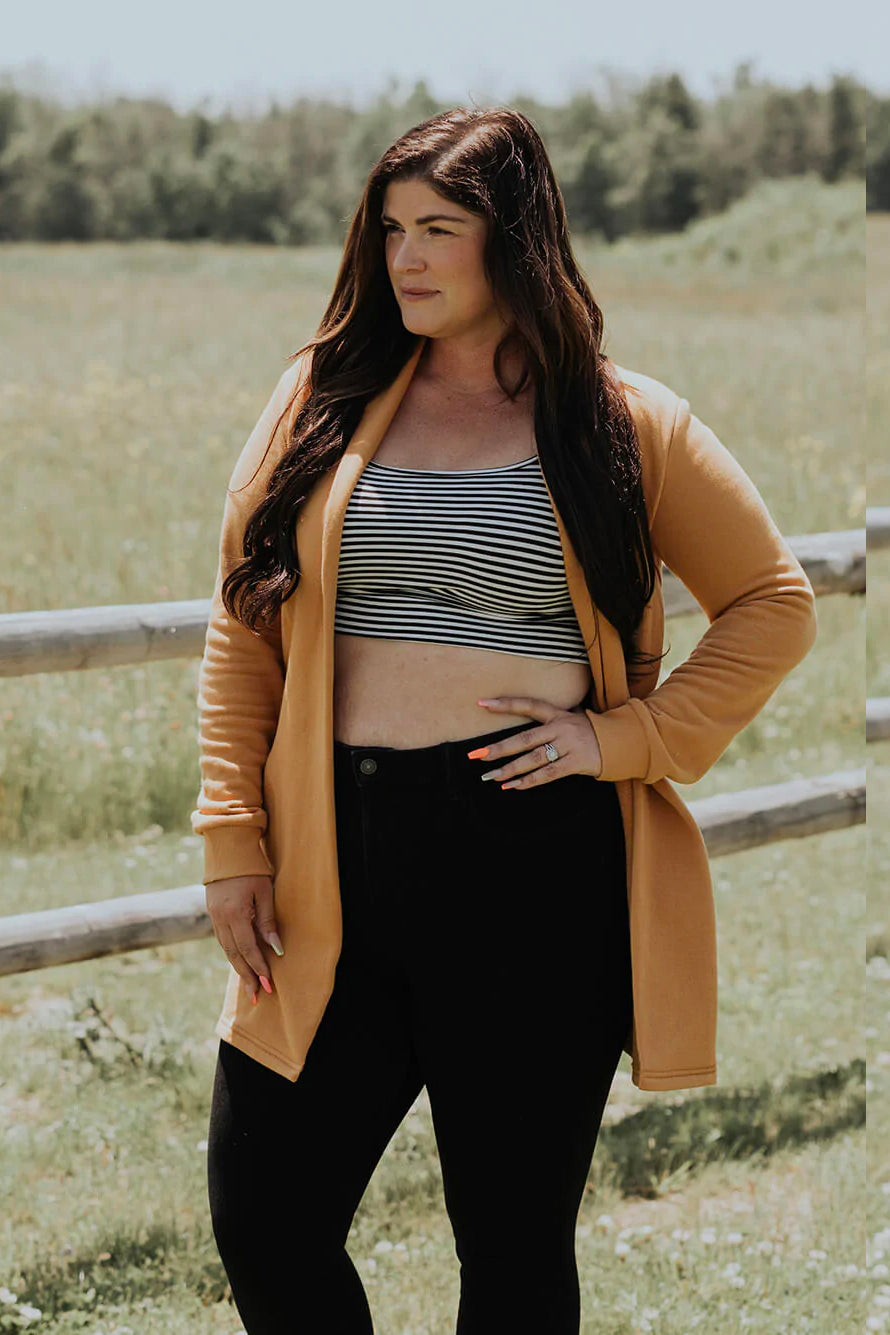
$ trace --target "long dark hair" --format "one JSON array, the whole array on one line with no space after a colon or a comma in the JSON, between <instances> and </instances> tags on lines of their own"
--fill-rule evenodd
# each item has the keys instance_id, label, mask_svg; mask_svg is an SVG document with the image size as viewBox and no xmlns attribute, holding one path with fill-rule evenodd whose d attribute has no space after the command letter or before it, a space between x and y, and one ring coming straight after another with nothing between
<instances>
[{"instance_id":1,"label":"long dark hair","mask_svg":"<svg viewBox=\"0 0 890 1335\"><path fill-rule=\"evenodd\" d=\"M424 181L441 195L488 220L483 266L498 304L513 320L494 353L494 372L503 391L514 399L528 379L511 389L503 380L502 356L509 345L521 352L535 385L535 433L542 470L583 571L594 608L601 608L620 636L629 673L664 656L644 655L633 642L646 605L654 590L656 574L643 493L639 441L614 364L601 350L603 318L571 251L564 202L543 142L528 117L512 109L456 108L436 115L407 131L383 154L371 172L349 230L332 296L315 336L287 360L308 352L308 394L290 423L283 453L269 478L266 493L246 524L243 560L225 577L221 592L227 610L252 629L275 624L282 602L293 593L300 579L296 546L296 514L317 479L339 461L369 400L394 380L417 345L418 334L406 329L388 275L381 215L386 187L393 180Z\"/></svg>"}]
</instances>

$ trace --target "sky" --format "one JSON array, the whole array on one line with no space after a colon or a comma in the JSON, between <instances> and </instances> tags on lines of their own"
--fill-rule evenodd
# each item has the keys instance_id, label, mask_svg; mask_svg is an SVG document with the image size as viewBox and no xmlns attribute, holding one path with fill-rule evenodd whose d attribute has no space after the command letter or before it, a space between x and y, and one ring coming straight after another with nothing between
<instances>
[{"instance_id":1,"label":"sky","mask_svg":"<svg viewBox=\"0 0 890 1335\"><path fill-rule=\"evenodd\" d=\"M422 78L439 102L504 101L521 92L555 104L577 89L605 90L610 76L637 81L658 73L679 72L696 95L707 99L729 84L737 64L751 62L753 76L798 88L808 81L823 88L834 73L854 75L875 93L890 94L890 9L885 0L831 0L747 0L725 5L718 0L640 0L626 5L588 0L388 0L340 0L312 5L265 0L197 4L192 0L155 0L141 7L119 0L89 0L23 3L5 5L0 48L0 80L54 94L66 102L119 93L160 96L181 111L202 105L206 111L264 109L273 97L283 104L302 96L335 96L361 108L389 85L397 97Z\"/></svg>"}]
</instances>

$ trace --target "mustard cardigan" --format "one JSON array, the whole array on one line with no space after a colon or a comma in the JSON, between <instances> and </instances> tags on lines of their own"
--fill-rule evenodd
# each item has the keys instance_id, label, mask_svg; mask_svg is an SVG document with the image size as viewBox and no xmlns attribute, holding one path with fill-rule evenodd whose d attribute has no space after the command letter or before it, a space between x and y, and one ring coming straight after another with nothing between
<instances>
[{"instance_id":1,"label":"mustard cardigan","mask_svg":"<svg viewBox=\"0 0 890 1335\"><path fill-rule=\"evenodd\" d=\"M570 594L588 650L593 683L586 710L604 758L600 779L615 781L625 830L633 983L633 1021L625 1042L637 1088L669 1090L716 1084L717 961L714 901L706 848L699 827L671 782L692 783L704 775L814 644L817 624L813 588L746 473L710 428L691 413L688 401L650 376L617 367L641 443L644 492L658 574L636 641L647 653L662 653L664 624L660 560L691 590L711 622L690 656L657 687L658 664L629 691L619 633L590 601L583 573L554 504ZM215 1033L269 1068L296 1081L331 993L342 940L333 783L334 620L340 538L345 507L357 480L387 430L427 341L421 337L395 381L370 401L339 463L317 480L297 516L300 585L282 605L275 626L256 635L227 614L220 599L221 579L241 558L244 527L285 447L286 432L306 394L306 353L285 370L234 466L224 507L217 576L198 683L201 789L190 823L204 838L204 883L236 875L271 874L276 918L285 954L271 959L274 990L251 1005L232 966ZM291 407L270 444L275 421L292 400Z\"/></svg>"}]
</instances>

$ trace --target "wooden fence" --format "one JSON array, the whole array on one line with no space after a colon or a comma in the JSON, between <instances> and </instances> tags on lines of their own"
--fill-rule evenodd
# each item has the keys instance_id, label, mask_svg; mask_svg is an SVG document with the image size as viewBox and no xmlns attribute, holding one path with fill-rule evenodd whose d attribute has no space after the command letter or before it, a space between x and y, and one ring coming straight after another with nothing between
<instances>
[{"instance_id":1,"label":"wooden fence","mask_svg":"<svg viewBox=\"0 0 890 1335\"><path fill-rule=\"evenodd\" d=\"M211 601L204 599L139 605L121 605L0 615L0 676L9 677L201 656ZM0 976L213 935L201 884L0 918ZM866 814L865 767L710 797L689 804L712 858L785 839L803 837L864 822ZM890 548L890 508L867 509L866 528L798 536L787 539L820 597L832 593L863 594L866 587L866 551ZM664 583L666 616L676 617L700 611L699 605L681 582L666 569ZM866 701L866 741L890 737L890 698Z\"/></svg>"}]
</instances>

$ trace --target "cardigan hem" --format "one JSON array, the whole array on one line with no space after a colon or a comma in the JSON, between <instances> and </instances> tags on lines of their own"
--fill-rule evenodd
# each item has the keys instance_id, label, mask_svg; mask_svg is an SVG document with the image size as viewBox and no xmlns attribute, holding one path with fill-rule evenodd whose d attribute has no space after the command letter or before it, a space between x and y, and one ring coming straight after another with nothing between
<instances>
[{"instance_id":1,"label":"cardigan hem","mask_svg":"<svg viewBox=\"0 0 890 1335\"><path fill-rule=\"evenodd\" d=\"M278 1074L295 1082L303 1067L303 1063L296 1063L240 1027L220 1020L215 1027L215 1032L218 1036Z\"/></svg>"},{"instance_id":2,"label":"cardigan hem","mask_svg":"<svg viewBox=\"0 0 890 1335\"><path fill-rule=\"evenodd\" d=\"M295 1083L303 1067L303 1063L296 1063L243 1029L239 1026L219 1021L215 1027L215 1034L284 1077ZM634 1086L646 1091L654 1091L690 1088L717 1084L716 1064L702 1068L691 1068L660 1072L632 1070L631 1076Z\"/></svg>"},{"instance_id":3,"label":"cardigan hem","mask_svg":"<svg viewBox=\"0 0 890 1335\"><path fill-rule=\"evenodd\" d=\"M640 1089L653 1091L679 1089L717 1084L716 1064L702 1068L691 1068L684 1070L662 1071L648 1071L632 1070L631 1076L633 1084Z\"/></svg>"}]
</instances>

